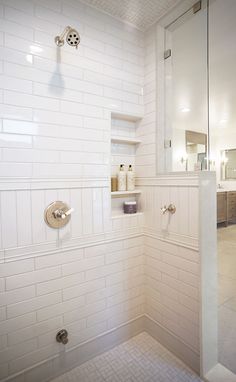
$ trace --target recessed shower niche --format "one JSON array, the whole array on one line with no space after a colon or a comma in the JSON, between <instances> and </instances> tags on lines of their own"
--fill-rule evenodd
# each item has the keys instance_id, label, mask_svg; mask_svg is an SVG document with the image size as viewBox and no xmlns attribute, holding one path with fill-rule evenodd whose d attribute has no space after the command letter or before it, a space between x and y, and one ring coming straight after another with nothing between
<instances>
[{"instance_id":1,"label":"recessed shower niche","mask_svg":"<svg viewBox=\"0 0 236 382\"><path fill-rule=\"evenodd\" d=\"M118 113L112 113L111 116L111 177L116 177L119 170L119 166L123 164L126 173L130 164L131 165L136 175L136 155L139 146L140 148L141 141L138 130L142 117L128 114ZM138 206L138 213L140 213L139 198L141 191L135 187L135 189L131 191L111 191L111 203L112 217L124 216L123 208L124 201L136 201Z\"/></svg>"}]
</instances>

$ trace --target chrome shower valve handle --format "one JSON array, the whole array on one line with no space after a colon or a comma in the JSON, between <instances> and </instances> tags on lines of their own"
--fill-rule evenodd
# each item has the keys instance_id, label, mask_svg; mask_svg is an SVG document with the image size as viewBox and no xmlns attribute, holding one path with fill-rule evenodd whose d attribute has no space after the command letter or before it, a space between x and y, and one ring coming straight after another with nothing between
<instances>
[{"instance_id":1,"label":"chrome shower valve handle","mask_svg":"<svg viewBox=\"0 0 236 382\"><path fill-rule=\"evenodd\" d=\"M71 214L74 210L75 209L71 208L65 203L61 201L57 201L52 203L45 209L44 216L44 218L47 225L52 228L61 228L65 226L70 220L71 218Z\"/></svg>"},{"instance_id":2,"label":"chrome shower valve handle","mask_svg":"<svg viewBox=\"0 0 236 382\"><path fill-rule=\"evenodd\" d=\"M59 218L60 219L64 219L68 216L71 215L71 214L74 210L74 208L72 208L68 209L65 213L65 211L61 209L59 209L53 212L54 217L57 219Z\"/></svg>"},{"instance_id":3,"label":"chrome shower valve handle","mask_svg":"<svg viewBox=\"0 0 236 382\"><path fill-rule=\"evenodd\" d=\"M163 215L167 212L171 212L169 213L174 214L176 212L176 208L174 204L170 203L168 207L165 205L161 208L161 211Z\"/></svg>"},{"instance_id":4,"label":"chrome shower valve handle","mask_svg":"<svg viewBox=\"0 0 236 382\"><path fill-rule=\"evenodd\" d=\"M168 208L165 204L161 209L161 211L163 215L168 211Z\"/></svg>"}]
</instances>

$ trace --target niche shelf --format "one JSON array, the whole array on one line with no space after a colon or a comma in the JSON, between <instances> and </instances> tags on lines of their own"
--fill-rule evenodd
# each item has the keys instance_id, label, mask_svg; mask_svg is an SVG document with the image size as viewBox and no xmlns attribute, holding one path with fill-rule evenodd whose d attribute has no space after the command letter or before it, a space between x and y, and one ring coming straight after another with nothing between
<instances>
[{"instance_id":1,"label":"niche shelf","mask_svg":"<svg viewBox=\"0 0 236 382\"><path fill-rule=\"evenodd\" d=\"M128 214L113 212L112 215L112 219L117 219L124 218L124 219L126 218L138 216L143 216L143 212L138 212L134 214Z\"/></svg>"},{"instance_id":2,"label":"niche shelf","mask_svg":"<svg viewBox=\"0 0 236 382\"><path fill-rule=\"evenodd\" d=\"M132 138L116 136L112 136L111 138L111 142L114 143L129 144L133 145L140 144L141 142L141 140L139 140Z\"/></svg>"},{"instance_id":3,"label":"niche shelf","mask_svg":"<svg viewBox=\"0 0 236 382\"><path fill-rule=\"evenodd\" d=\"M115 197L122 197L136 195L141 194L141 190L135 190L131 191L119 191L111 192L111 196L114 198Z\"/></svg>"},{"instance_id":4,"label":"niche shelf","mask_svg":"<svg viewBox=\"0 0 236 382\"><path fill-rule=\"evenodd\" d=\"M131 164L135 172L135 164L136 152L142 140L137 137L137 127L142 119L142 115L133 115L128 113L112 112L111 117L111 176L117 176L120 164L125 164L125 171L127 171L130 164ZM123 205L124 201L137 201L138 205L138 212L133 215L137 215L141 213L139 209L139 198L141 194L141 190L136 189L133 191L119 191L111 192L111 204L112 218L131 216L133 214L124 214L123 209Z\"/></svg>"},{"instance_id":5,"label":"niche shelf","mask_svg":"<svg viewBox=\"0 0 236 382\"><path fill-rule=\"evenodd\" d=\"M134 122L138 122L138 121L142 120L143 116L138 114L131 114L127 112L124 113L120 112L113 112L112 111L111 116L112 119L121 120Z\"/></svg>"}]
</instances>

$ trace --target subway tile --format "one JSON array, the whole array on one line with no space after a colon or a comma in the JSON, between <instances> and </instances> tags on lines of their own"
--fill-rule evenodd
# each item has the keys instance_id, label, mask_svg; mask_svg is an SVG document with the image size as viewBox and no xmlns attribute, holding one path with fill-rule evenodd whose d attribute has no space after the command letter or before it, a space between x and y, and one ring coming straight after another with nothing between
<instances>
[{"instance_id":1,"label":"subway tile","mask_svg":"<svg viewBox=\"0 0 236 382\"><path fill-rule=\"evenodd\" d=\"M98 336L103 333L107 331L107 324L106 322L102 322L90 327L91 328L87 328L78 333L77 335L72 337L69 347L71 348L75 347L74 346L87 341L88 340Z\"/></svg>"},{"instance_id":2,"label":"subway tile","mask_svg":"<svg viewBox=\"0 0 236 382\"><path fill-rule=\"evenodd\" d=\"M41 322L27 327L13 332L8 334L8 340L9 346L12 346L17 344L35 338L51 331L61 327L63 323L62 321L62 317L57 317L52 319Z\"/></svg>"},{"instance_id":3,"label":"subway tile","mask_svg":"<svg viewBox=\"0 0 236 382\"><path fill-rule=\"evenodd\" d=\"M25 135L9 134L5 134L1 133L0 136L0 147L3 148L31 148L32 146L32 138L29 136Z\"/></svg>"},{"instance_id":4,"label":"subway tile","mask_svg":"<svg viewBox=\"0 0 236 382\"><path fill-rule=\"evenodd\" d=\"M10 290L25 287L23 286L31 285L45 281L52 280L50 279L55 279L61 276L61 268L57 266L55 267L51 267L47 269L38 270L36 271L32 271L27 273L23 273L19 275L15 275L11 277L7 277L6 280L6 290Z\"/></svg>"},{"instance_id":5,"label":"subway tile","mask_svg":"<svg viewBox=\"0 0 236 382\"><path fill-rule=\"evenodd\" d=\"M34 263L33 259L25 259L27 260L21 259L23 260L17 261L7 262L3 264L1 264L0 271L0 277L5 277L13 275L15 275L26 272L30 272L33 271L34 267Z\"/></svg>"},{"instance_id":6,"label":"subway tile","mask_svg":"<svg viewBox=\"0 0 236 382\"><path fill-rule=\"evenodd\" d=\"M60 302L61 300L61 294L60 292L56 292L47 295L36 297L30 300L25 301L20 303L9 305L7 308L7 317L9 318L13 318L17 316L32 312L36 310L38 310L44 307L51 306Z\"/></svg>"},{"instance_id":7,"label":"subway tile","mask_svg":"<svg viewBox=\"0 0 236 382\"><path fill-rule=\"evenodd\" d=\"M92 280L105 277L109 275L117 273L123 270L123 266L122 262L117 263L108 265L106 265L102 266L104 267L98 266L96 269L94 266L94 269L86 270L86 280Z\"/></svg>"},{"instance_id":8,"label":"subway tile","mask_svg":"<svg viewBox=\"0 0 236 382\"><path fill-rule=\"evenodd\" d=\"M5 6L5 19L13 21L22 25L26 25L30 27L44 31L53 32L51 33L55 32L55 26L59 27L59 25L51 20L50 22L48 21L42 20L38 18L28 14L20 9L20 10Z\"/></svg>"},{"instance_id":9,"label":"subway tile","mask_svg":"<svg viewBox=\"0 0 236 382\"><path fill-rule=\"evenodd\" d=\"M77 81L83 79L83 72L77 65L73 65L74 63L73 61L75 56L68 53L64 53L66 54L62 56L60 65L54 69L54 75L58 75L59 77L58 79L63 76L63 79L67 80L66 84L71 84L72 89L75 89L77 93L77 97L76 101L81 103L83 95L80 91L85 88L77 86L73 86L72 82L75 78L76 81L74 85L83 84L83 81ZM48 34L44 32L45 40L47 41L47 45L51 42L53 49L48 48L38 56L34 57L34 68L44 71L51 72L52 64L54 60L54 35L51 36L50 41ZM59 82L55 83L52 82L43 95L46 95L50 92L63 95L64 93L67 94L67 90L65 86L61 86ZM36 32L36 39L38 34L42 35L42 32ZM81 55L81 50L80 48L77 54ZM61 84L62 85L65 83L62 81ZM55 84L56 88L53 86ZM60 89L57 88L60 87Z\"/></svg>"},{"instance_id":10,"label":"subway tile","mask_svg":"<svg viewBox=\"0 0 236 382\"><path fill-rule=\"evenodd\" d=\"M68 251L64 252L60 252L59 254L54 254L50 255L40 256L35 259L35 265L36 269L40 269L55 266L55 264L58 266L64 264L68 264L68 263L82 260L83 256L83 249L76 249Z\"/></svg>"},{"instance_id":11,"label":"subway tile","mask_svg":"<svg viewBox=\"0 0 236 382\"><path fill-rule=\"evenodd\" d=\"M8 364L6 363L1 365L0 366L0 378L3 379L8 376Z\"/></svg>"},{"instance_id":12,"label":"subway tile","mask_svg":"<svg viewBox=\"0 0 236 382\"><path fill-rule=\"evenodd\" d=\"M75 288L78 288L78 285L84 285L80 283L83 283L85 278L84 272L80 272L82 273L77 273L67 276L58 278L58 279L53 280L39 283L36 287L37 293L37 295L41 295L53 292L59 290L64 290L65 288L65 292L71 288L69 287L75 286Z\"/></svg>"},{"instance_id":13,"label":"subway tile","mask_svg":"<svg viewBox=\"0 0 236 382\"><path fill-rule=\"evenodd\" d=\"M193 286L194 287L199 288L200 284L200 282L199 278L195 275L185 271L181 270L179 270L179 279L187 284L189 284Z\"/></svg>"},{"instance_id":14,"label":"subway tile","mask_svg":"<svg viewBox=\"0 0 236 382\"><path fill-rule=\"evenodd\" d=\"M30 40L33 40L33 29L24 24L24 26L17 23L12 22L8 20L1 19L0 26L0 30L6 33L8 33L12 35ZM10 6L11 5L7 3L7 5L8 5Z\"/></svg>"},{"instance_id":15,"label":"subway tile","mask_svg":"<svg viewBox=\"0 0 236 382\"><path fill-rule=\"evenodd\" d=\"M104 265L104 256L98 256L97 258L85 259L79 261L73 262L67 264L63 264L62 267L62 272L63 276L66 276L71 274L85 271L88 272L88 270L92 269L96 269L99 268Z\"/></svg>"},{"instance_id":16,"label":"subway tile","mask_svg":"<svg viewBox=\"0 0 236 382\"><path fill-rule=\"evenodd\" d=\"M0 292L6 291L5 290L5 279L4 278L0 278Z\"/></svg>"},{"instance_id":17,"label":"subway tile","mask_svg":"<svg viewBox=\"0 0 236 382\"><path fill-rule=\"evenodd\" d=\"M105 255L110 252L115 252L121 250L123 247L123 241L118 241L107 244L103 244L94 246L92 246L85 248L84 253L85 253L85 257L88 258L101 255Z\"/></svg>"},{"instance_id":18,"label":"subway tile","mask_svg":"<svg viewBox=\"0 0 236 382\"><path fill-rule=\"evenodd\" d=\"M87 317L88 316L96 312L102 311L105 309L106 305L106 300L104 299L90 305L90 304L84 306L72 311L68 312L64 314L64 323L67 325L75 321L77 321Z\"/></svg>"},{"instance_id":19,"label":"subway tile","mask_svg":"<svg viewBox=\"0 0 236 382\"><path fill-rule=\"evenodd\" d=\"M82 125L82 118L80 115L76 115L76 113L65 113L61 112L61 113L54 112L41 110L36 110L34 111L33 120L36 122L42 123L59 124L59 125L80 126Z\"/></svg>"},{"instance_id":20,"label":"subway tile","mask_svg":"<svg viewBox=\"0 0 236 382\"><path fill-rule=\"evenodd\" d=\"M12 304L26 300L33 298L35 295L35 288L34 286L30 286L25 288L17 289L13 291L4 292L0 293L0 306L2 306Z\"/></svg>"},{"instance_id":21,"label":"subway tile","mask_svg":"<svg viewBox=\"0 0 236 382\"><path fill-rule=\"evenodd\" d=\"M59 101L56 99L51 98L47 97L43 97L34 95L15 92L7 90L5 90L4 93L4 102L9 105L15 105L24 107L28 107L36 109L41 109L53 111L59 111Z\"/></svg>"},{"instance_id":22,"label":"subway tile","mask_svg":"<svg viewBox=\"0 0 236 382\"><path fill-rule=\"evenodd\" d=\"M10 178L13 177L19 177L30 178L32 175L32 167L30 163L5 163L1 162L3 163L0 163L0 172L2 177Z\"/></svg>"},{"instance_id":23,"label":"subway tile","mask_svg":"<svg viewBox=\"0 0 236 382\"><path fill-rule=\"evenodd\" d=\"M119 283L112 286L106 287L103 289L102 289L88 293L86 295L86 302L87 304L91 304L99 300L101 300L110 296L117 295L115 294L119 293L125 289L123 283Z\"/></svg>"},{"instance_id":24,"label":"subway tile","mask_svg":"<svg viewBox=\"0 0 236 382\"><path fill-rule=\"evenodd\" d=\"M65 288L63 291L63 300L69 300L72 298L78 297L84 295L93 291L101 290L101 289L105 288L105 279L98 279L100 280L91 281L83 283L79 283L78 281L78 285L69 288Z\"/></svg>"},{"instance_id":25,"label":"subway tile","mask_svg":"<svg viewBox=\"0 0 236 382\"><path fill-rule=\"evenodd\" d=\"M42 348L30 352L9 362L9 370L11 374L17 373L34 365L49 358L58 353L58 349L59 348L55 349L55 346L50 346Z\"/></svg>"},{"instance_id":26,"label":"subway tile","mask_svg":"<svg viewBox=\"0 0 236 382\"><path fill-rule=\"evenodd\" d=\"M162 277L162 282L170 286L181 293L190 297L197 299L199 298L199 292L198 288L194 287L193 287L190 285L180 281L172 278L167 275L163 274Z\"/></svg>"},{"instance_id":27,"label":"subway tile","mask_svg":"<svg viewBox=\"0 0 236 382\"><path fill-rule=\"evenodd\" d=\"M30 327L34 324L36 323L36 313L34 312L32 312L18 317L6 320L3 322L1 322L0 329L0 335L6 334L8 333L12 333L17 330L19 330L26 327Z\"/></svg>"},{"instance_id":28,"label":"subway tile","mask_svg":"<svg viewBox=\"0 0 236 382\"><path fill-rule=\"evenodd\" d=\"M86 99L84 100L85 104L83 104L67 101L62 100L61 103L61 111L62 113L66 113L84 116L94 117L98 117L102 118L103 116L103 109L102 111L103 104L99 105L100 107L95 106L91 106L92 104L89 105L89 104ZM89 97L96 97L98 96L94 96L90 95ZM103 99L104 98L98 97L99 99ZM94 104L97 105L95 102Z\"/></svg>"},{"instance_id":29,"label":"subway tile","mask_svg":"<svg viewBox=\"0 0 236 382\"><path fill-rule=\"evenodd\" d=\"M37 346L37 340L35 339L31 339L33 340L25 341L21 344L12 346L0 352L0 363L3 363L8 362L33 351L34 350L36 350Z\"/></svg>"},{"instance_id":30,"label":"subway tile","mask_svg":"<svg viewBox=\"0 0 236 382\"><path fill-rule=\"evenodd\" d=\"M51 306L48 306L37 311L37 318L38 322L46 320L50 318L57 317L57 316L66 314L66 312L69 312L74 310L75 306L79 309L81 307L85 305L85 296L81 296L64 302L51 304Z\"/></svg>"},{"instance_id":31,"label":"subway tile","mask_svg":"<svg viewBox=\"0 0 236 382\"><path fill-rule=\"evenodd\" d=\"M49 87L45 84L35 82L33 88L33 94L44 97L46 95L48 96L46 97L51 97L57 99L62 99L70 101L78 102L82 102L82 93L81 91L64 88L57 87L55 86L51 86Z\"/></svg>"},{"instance_id":32,"label":"subway tile","mask_svg":"<svg viewBox=\"0 0 236 382\"><path fill-rule=\"evenodd\" d=\"M5 321L7 316L6 313L6 307L1 307L0 310L0 321Z\"/></svg>"},{"instance_id":33,"label":"subway tile","mask_svg":"<svg viewBox=\"0 0 236 382\"><path fill-rule=\"evenodd\" d=\"M32 93L32 90L33 86L31 81L15 78L10 77L3 75L1 75L0 78L0 84L2 89L9 90L17 92L25 93L30 94ZM20 98L19 96L18 94L18 98ZM4 102L6 99L5 97ZM19 102L18 99L17 102ZM28 106L28 104L25 105Z\"/></svg>"},{"instance_id":34,"label":"subway tile","mask_svg":"<svg viewBox=\"0 0 236 382\"><path fill-rule=\"evenodd\" d=\"M31 108L15 106L11 105L3 104L1 105L0 103L0 117L3 118L21 120L27 120L31 121L33 117L33 113Z\"/></svg>"},{"instance_id":35,"label":"subway tile","mask_svg":"<svg viewBox=\"0 0 236 382\"><path fill-rule=\"evenodd\" d=\"M21 148L23 149L5 148L7 149L2 149L2 158L4 162L18 162L25 163L23 162L30 163L56 163L60 162L60 156L59 152L54 151L50 151L44 150L42 156L42 151L38 150L28 149Z\"/></svg>"},{"instance_id":36,"label":"subway tile","mask_svg":"<svg viewBox=\"0 0 236 382\"><path fill-rule=\"evenodd\" d=\"M30 15L34 14L33 13L34 5L28 0L3 0L3 4L5 4L9 6L10 7L18 9Z\"/></svg>"},{"instance_id":37,"label":"subway tile","mask_svg":"<svg viewBox=\"0 0 236 382\"><path fill-rule=\"evenodd\" d=\"M1 336L0 337L0 349L2 350L6 348L7 348L7 336L5 335Z\"/></svg>"},{"instance_id":38,"label":"subway tile","mask_svg":"<svg viewBox=\"0 0 236 382\"><path fill-rule=\"evenodd\" d=\"M7 76L8 67L11 63L14 64L22 65L29 68L33 66L33 55L31 54L26 54L22 52L16 50L12 48L12 49L9 48L5 46L3 47L0 46L0 54L2 58L8 64L5 67L4 74L4 78L5 78L9 79L10 85L9 83L10 89L11 90L18 90L18 86L22 80L25 84L22 88L22 92L24 88L25 88L27 82L31 81L23 80L14 76L14 70L10 70L9 73L11 73L10 76ZM5 80L2 79L4 85L5 82L5 87L8 88L7 84L6 84ZM32 93L32 85L30 88L30 93ZM14 84L14 79L16 82L15 86ZM12 74L14 78L11 77ZM12 69L15 66L13 65ZM21 68L21 66L18 67Z\"/></svg>"},{"instance_id":39,"label":"subway tile","mask_svg":"<svg viewBox=\"0 0 236 382\"><path fill-rule=\"evenodd\" d=\"M194 274L197 275L199 272L199 265L190 261L186 260L176 256L168 254L163 254L162 258L164 262L177 268Z\"/></svg>"}]
</instances>

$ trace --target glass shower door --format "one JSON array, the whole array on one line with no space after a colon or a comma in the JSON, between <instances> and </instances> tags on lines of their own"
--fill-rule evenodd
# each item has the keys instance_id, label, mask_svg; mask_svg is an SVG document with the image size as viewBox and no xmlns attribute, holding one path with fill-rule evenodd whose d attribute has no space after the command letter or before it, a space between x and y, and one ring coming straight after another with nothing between
<instances>
[{"instance_id":1,"label":"glass shower door","mask_svg":"<svg viewBox=\"0 0 236 382\"><path fill-rule=\"evenodd\" d=\"M165 28L165 141L165 158L166 172L205 170L207 168L208 124L207 59L207 3L203 0L189 9L180 17Z\"/></svg>"}]
</instances>

